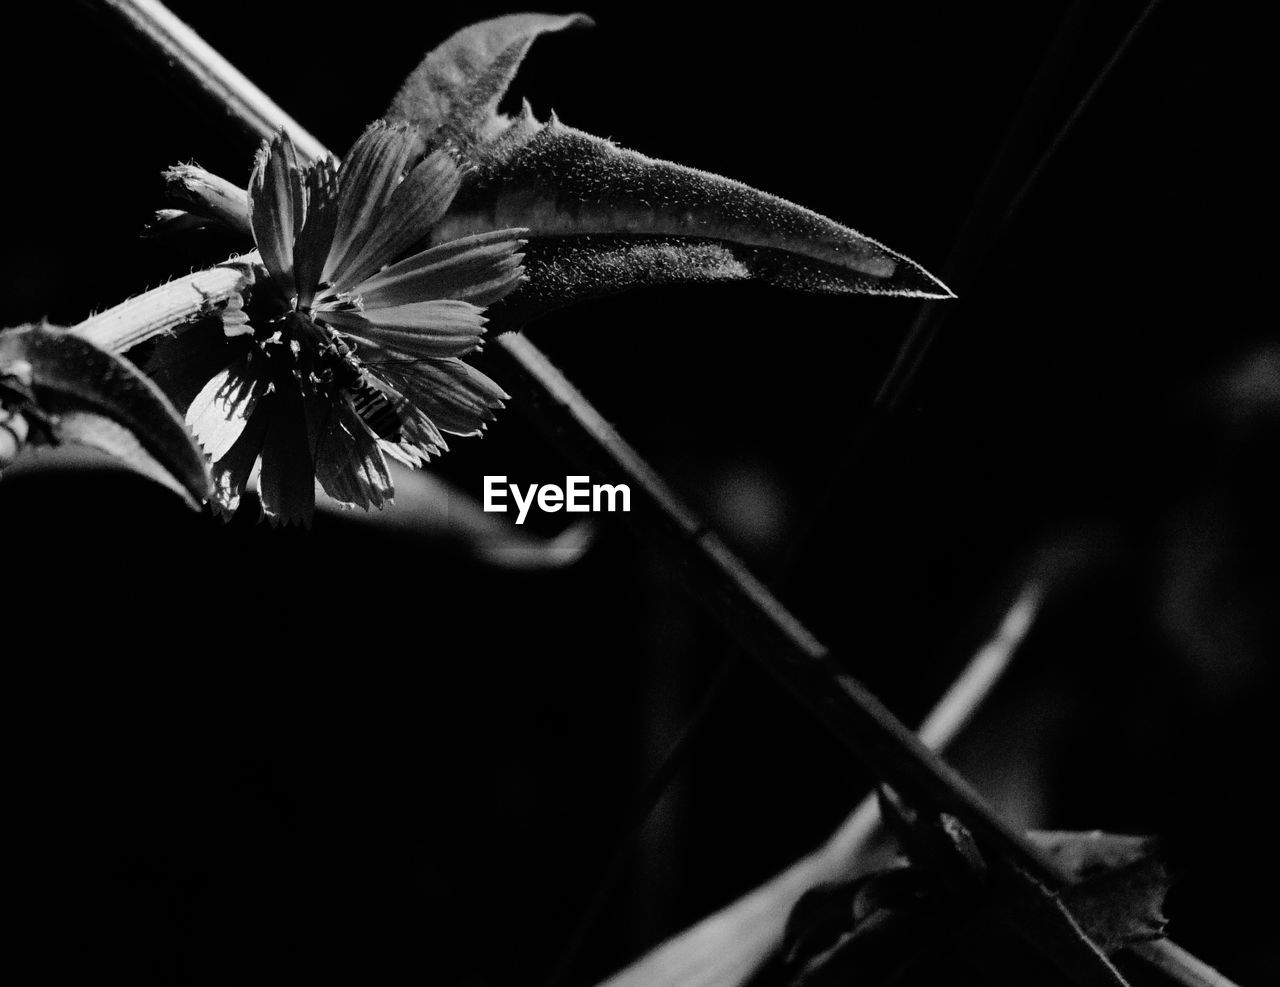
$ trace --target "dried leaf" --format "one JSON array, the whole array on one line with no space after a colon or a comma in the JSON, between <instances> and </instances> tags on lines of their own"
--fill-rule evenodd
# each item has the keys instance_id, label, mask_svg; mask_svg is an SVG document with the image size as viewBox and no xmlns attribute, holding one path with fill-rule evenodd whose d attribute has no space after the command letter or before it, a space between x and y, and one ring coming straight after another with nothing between
<instances>
[{"instance_id":1,"label":"dried leaf","mask_svg":"<svg viewBox=\"0 0 1280 987\"><path fill-rule=\"evenodd\" d=\"M1156 841L1150 837L1112 834L1094 830L1086 832L1058 831L1031 831L1027 833L1029 839L1049 852L1077 881L1084 880L1095 875L1131 865L1149 857L1155 850Z\"/></svg>"},{"instance_id":2,"label":"dried leaf","mask_svg":"<svg viewBox=\"0 0 1280 987\"><path fill-rule=\"evenodd\" d=\"M1016 866L999 858L986 862L961 822L945 814L916 813L885 788L880 791L882 813L911 862L843 884L822 887L805 894L793 909L787 928L787 966L796 984L838 982L850 972L859 971L859 981L875 983L885 970L877 949L905 922L922 935L929 929L945 929L968 959L980 967L994 953L1009 952L1011 931L1078 983L1115 987L1125 982L1106 954L1160 937L1165 922L1161 910L1170 879L1149 838L1100 833L1032 833L1029 837L1059 859L1076 882L1056 893ZM855 961L873 971L865 976Z\"/></svg>"},{"instance_id":3,"label":"dried leaf","mask_svg":"<svg viewBox=\"0 0 1280 987\"><path fill-rule=\"evenodd\" d=\"M1128 987L1127 982L1060 897L1015 865L999 866L1000 878L997 893L1001 918L1016 932L1038 949L1075 983L1088 987Z\"/></svg>"},{"instance_id":4,"label":"dried leaf","mask_svg":"<svg viewBox=\"0 0 1280 987\"><path fill-rule=\"evenodd\" d=\"M1163 913L1163 904L1170 885L1170 875L1160 858L1150 857L1062 890L1060 897L1092 940L1109 952L1137 943L1151 941L1162 937L1166 923Z\"/></svg>"},{"instance_id":5,"label":"dried leaf","mask_svg":"<svg viewBox=\"0 0 1280 987\"><path fill-rule=\"evenodd\" d=\"M0 368L23 360L31 366L32 389L39 411L50 418L54 441L76 442L112 453L137 470L176 491L194 508L210 494L210 479L207 466L176 410L162 392L126 360L64 330L35 325L0 332Z\"/></svg>"},{"instance_id":6,"label":"dried leaf","mask_svg":"<svg viewBox=\"0 0 1280 987\"><path fill-rule=\"evenodd\" d=\"M1110 834L1095 831L1082 833L1064 832L1034 832L1027 834L1031 839L1047 849L1074 875L1076 882L1061 891L1059 896L1089 937L1103 949L1110 952L1132 944L1161 938L1166 921L1163 912L1163 904L1171 883L1171 876L1157 852L1157 842L1149 837Z\"/></svg>"}]
</instances>

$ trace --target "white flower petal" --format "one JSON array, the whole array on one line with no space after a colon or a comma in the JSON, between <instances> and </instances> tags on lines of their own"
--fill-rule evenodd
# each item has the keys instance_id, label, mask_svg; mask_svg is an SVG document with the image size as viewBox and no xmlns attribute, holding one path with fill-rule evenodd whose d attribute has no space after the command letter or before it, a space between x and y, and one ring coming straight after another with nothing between
<instances>
[{"instance_id":1,"label":"white flower petal","mask_svg":"<svg viewBox=\"0 0 1280 987\"><path fill-rule=\"evenodd\" d=\"M526 241L521 238L528 230L501 230L466 237L430 248L389 267L352 288L350 294L359 297L366 311L437 299L456 299L483 306L500 299L522 280L522 255L519 251Z\"/></svg>"},{"instance_id":2,"label":"white flower petal","mask_svg":"<svg viewBox=\"0 0 1280 987\"><path fill-rule=\"evenodd\" d=\"M395 349L415 357L442 357L460 356L476 348L484 334L485 318L482 309L467 302L447 299L415 303L363 312L344 310L319 313L320 317L362 342L372 342L381 347Z\"/></svg>"},{"instance_id":3,"label":"white flower petal","mask_svg":"<svg viewBox=\"0 0 1280 987\"><path fill-rule=\"evenodd\" d=\"M393 488L380 441L365 424L348 401L344 400L332 407L328 422L318 436L315 457L315 475L325 493L341 504L363 508L382 507L393 495Z\"/></svg>"},{"instance_id":4,"label":"white flower petal","mask_svg":"<svg viewBox=\"0 0 1280 987\"><path fill-rule=\"evenodd\" d=\"M246 355L211 378L187 408L186 422L211 461L216 462L226 454L239 438L258 401L267 392L268 382L256 373L256 363L250 355Z\"/></svg>"},{"instance_id":5,"label":"white flower petal","mask_svg":"<svg viewBox=\"0 0 1280 987\"><path fill-rule=\"evenodd\" d=\"M256 244L268 270L287 295L293 293L293 246L306 218L306 195L294 147L286 132L282 130L270 144L264 143L258 152L249 185L248 199L250 222Z\"/></svg>"},{"instance_id":6,"label":"white flower petal","mask_svg":"<svg viewBox=\"0 0 1280 987\"><path fill-rule=\"evenodd\" d=\"M447 451L448 446L443 436L433 422L419 409L411 405L403 418L400 442L394 447L400 455L396 457L407 465L416 468L428 462L432 456L438 456Z\"/></svg>"},{"instance_id":7,"label":"white flower petal","mask_svg":"<svg viewBox=\"0 0 1280 987\"><path fill-rule=\"evenodd\" d=\"M359 283L427 237L451 204L459 188L462 171L448 150L436 150L418 164L395 190L372 231L359 249L351 252L340 269L335 267L332 272L332 283L344 286Z\"/></svg>"},{"instance_id":8,"label":"white flower petal","mask_svg":"<svg viewBox=\"0 0 1280 987\"><path fill-rule=\"evenodd\" d=\"M374 230L383 211L404 174L411 158L422 146L417 127L404 123L393 125L378 120L361 135L346 158L339 173L340 192L336 227L323 271L323 279L329 283L338 283L343 279L348 259L361 248Z\"/></svg>"},{"instance_id":9,"label":"white flower petal","mask_svg":"<svg viewBox=\"0 0 1280 987\"><path fill-rule=\"evenodd\" d=\"M325 157L306 170L307 219L294 245L294 271L298 307L304 309L310 305L321 284L321 273L329 252L339 211L339 196L337 175L333 158Z\"/></svg>"},{"instance_id":10,"label":"white flower petal","mask_svg":"<svg viewBox=\"0 0 1280 987\"><path fill-rule=\"evenodd\" d=\"M307 408L302 394L297 388L279 387L271 395L269 420L262 446L259 492L264 512L272 522L309 524L314 513L315 475Z\"/></svg>"},{"instance_id":11,"label":"white flower petal","mask_svg":"<svg viewBox=\"0 0 1280 987\"><path fill-rule=\"evenodd\" d=\"M230 517L238 507L245 487L262 451L263 441L270 421L272 401L270 397L259 403L236 442L211 468L214 492L210 500L213 507L226 518Z\"/></svg>"},{"instance_id":12,"label":"white flower petal","mask_svg":"<svg viewBox=\"0 0 1280 987\"><path fill-rule=\"evenodd\" d=\"M401 362L387 357L385 364L369 362L371 370L384 378L432 421L442 431L463 436L478 434L483 431L487 423L496 419L496 412L509 397L497 384L482 373L459 359L428 360Z\"/></svg>"}]
</instances>

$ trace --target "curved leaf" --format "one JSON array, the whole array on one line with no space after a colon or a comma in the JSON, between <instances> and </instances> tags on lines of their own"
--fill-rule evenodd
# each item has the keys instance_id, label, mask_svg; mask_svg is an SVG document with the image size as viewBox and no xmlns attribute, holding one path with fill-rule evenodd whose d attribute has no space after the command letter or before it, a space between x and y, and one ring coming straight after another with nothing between
<instances>
[{"instance_id":1,"label":"curved leaf","mask_svg":"<svg viewBox=\"0 0 1280 987\"><path fill-rule=\"evenodd\" d=\"M207 494L204 490L186 487L167 469L151 453L134 432L103 414L80 410L64 412L58 418L58 438L60 442L77 444L106 453L134 471L166 487L183 498L192 509L196 509Z\"/></svg>"},{"instance_id":2,"label":"curved leaf","mask_svg":"<svg viewBox=\"0 0 1280 987\"><path fill-rule=\"evenodd\" d=\"M950 290L916 263L862 234L804 207L736 181L685 166L646 157L560 123L556 118L543 125L527 114L510 125L509 132L480 151L477 180L463 191L432 236L437 241L514 226L528 228L530 238L573 238L579 250L591 247L599 237L618 237L649 244L656 238L673 249L685 246L695 249L708 242L721 244L739 263L727 277L749 277L812 292L879 294L950 298Z\"/></svg>"},{"instance_id":3,"label":"curved leaf","mask_svg":"<svg viewBox=\"0 0 1280 987\"><path fill-rule=\"evenodd\" d=\"M674 163L653 159L562 124L553 116L548 123L536 121L527 103L515 119L496 114L496 105L536 34L565 27L579 19L523 15L484 23L465 30L425 58L387 109L389 118L414 120L428 129L441 128L477 170L431 238L435 242L505 228L528 228L530 240L526 260L529 281L495 309L496 329L511 329L571 301L618 292L639 285L755 279L800 291L950 298L950 290L915 262L852 229L808 209L733 180Z\"/></svg>"},{"instance_id":4,"label":"curved leaf","mask_svg":"<svg viewBox=\"0 0 1280 987\"><path fill-rule=\"evenodd\" d=\"M509 227L528 228L525 256L526 283L490 311L497 331L514 329L547 312L584 299L617 293L636 286L754 280L810 293L887 295L924 298L954 298L948 288L912 260L820 214L727 178L647 157L553 121L546 125L512 125L526 131L525 140L500 139L478 162L478 179L465 188L431 238L436 242Z\"/></svg>"},{"instance_id":5,"label":"curved leaf","mask_svg":"<svg viewBox=\"0 0 1280 987\"><path fill-rule=\"evenodd\" d=\"M428 55L410 76L388 109L388 118L414 121L428 131L441 130L472 171L448 212L431 234L433 244L508 228L528 229L524 284L491 309L491 327L498 331L514 329L549 311L588 298L616 293L638 286L756 280L804 292L951 298L950 290L918 264L859 232L806 208L728 178L646 156L561 124L554 116L546 124L535 119L527 103L515 119L496 113L496 106L533 40L540 34L588 21L583 17L530 14L496 19L466 28ZM235 196L218 194L205 204L200 191L210 184L193 169L185 169L180 198L198 213L237 228L243 224L242 210L224 208Z\"/></svg>"},{"instance_id":6,"label":"curved leaf","mask_svg":"<svg viewBox=\"0 0 1280 987\"><path fill-rule=\"evenodd\" d=\"M573 26L593 26L593 20L584 14L557 15L526 13L495 18L463 28L425 56L396 94L386 112L387 118L410 120L430 130L445 126L455 138L465 139L479 135L497 121L496 108L534 40L541 34L560 31Z\"/></svg>"},{"instance_id":7,"label":"curved leaf","mask_svg":"<svg viewBox=\"0 0 1280 987\"><path fill-rule=\"evenodd\" d=\"M1029 839L1048 850L1075 878L1076 882L1061 891L1060 896L1092 940L1108 951L1161 937L1166 922L1163 912L1163 903L1171 882L1170 874L1159 854L1157 842L1149 837L1123 835L1095 832L1029 832Z\"/></svg>"},{"instance_id":8,"label":"curved leaf","mask_svg":"<svg viewBox=\"0 0 1280 987\"><path fill-rule=\"evenodd\" d=\"M210 494L210 480L207 466L180 417L166 396L126 360L64 330L33 325L0 333L0 366L24 360L31 365L32 388L39 410L52 418L56 440L80 443L112 453L143 474L152 477L179 493L194 508Z\"/></svg>"}]
</instances>

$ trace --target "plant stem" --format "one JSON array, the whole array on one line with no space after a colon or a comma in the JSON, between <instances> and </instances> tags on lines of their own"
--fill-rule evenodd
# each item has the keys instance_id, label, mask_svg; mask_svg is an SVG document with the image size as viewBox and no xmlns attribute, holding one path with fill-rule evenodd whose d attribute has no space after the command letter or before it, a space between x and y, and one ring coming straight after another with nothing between
<instances>
[{"instance_id":1,"label":"plant stem","mask_svg":"<svg viewBox=\"0 0 1280 987\"><path fill-rule=\"evenodd\" d=\"M789 913L803 893L818 885L853 878L881 822L877 799L867 795L821 848L802 858L777 876L649 952L635 963L602 983L599 987L739 987L781 946ZM1043 592L1038 582L1025 585L993 637L977 652L919 728L920 739L932 749L942 751L968 724L1010 664L1038 612Z\"/></svg>"},{"instance_id":2,"label":"plant stem","mask_svg":"<svg viewBox=\"0 0 1280 987\"><path fill-rule=\"evenodd\" d=\"M158 0L83 0L96 13L109 15L120 36L135 43L144 55L162 54L168 65L203 101L223 112L233 125L259 135L270 136L287 120L295 148L308 159L317 159L326 153L322 144L302 128L293 123L281 108Z\"/></svg>"},{"instance_id":3,"label":"plant stem","mask_svg":"<svg viewBox=\"0 0 1280 987\"><path fill-rule=\"evenodd\" d=\"M969 784L932 752L834 658L828 651L748 570L527 338L511 333L498 338L495 348L517 377L509 386L538 422L567 452L613 483L627 483L633 491L633 516L665 542L678 572L690 588L773 676L877 776L897 788L918 807L950 812L961 820L979 841L1054 887L1069 882L1070 876L1055 860L1001 820ZM130 35L146 44L180 79L213 102L242 132L261 140L286 127L302 158L322 156L324 147L156 0L100 0ZM1189 963L1179 963L1174 953L1164 950L1161 971L1186 985L1212 985Z\"/></svg>"},{"instance_id":4,"label":"plant stem","mask_svg":"<svg viewBox=\"0 0 1280 987\"><path fill-rule=\"evenodd\" d=\"M257 260L256 254L249 254L220 266L196 272L139 295L80 323L72 330L78 335L106 349L120 353L158 334L171 331L203 313L215 309L226 302L242 283L244 276L243 264Z\"/></svg>"},{"instance_id":5,"label":"plant stem","mask_svg":"<svg viewBox=\"0 0 1280 987\"><path fill-rule=\"evenodd\" d=\"M593 475L603 475L630 485L635 513L666 546L677 563L677 574L770 674L878 777L885 779L918 803L957 815L981 838L1007 852L1042 879L1058 885L1068 879L1055 862L998 818L966 782L927 748L880 701L833 659L830 653L744 565L579 392L525 336L511 334L500 338L501 364L516 374L506 387L555 443Z\"/></svg>"}]
</instances>

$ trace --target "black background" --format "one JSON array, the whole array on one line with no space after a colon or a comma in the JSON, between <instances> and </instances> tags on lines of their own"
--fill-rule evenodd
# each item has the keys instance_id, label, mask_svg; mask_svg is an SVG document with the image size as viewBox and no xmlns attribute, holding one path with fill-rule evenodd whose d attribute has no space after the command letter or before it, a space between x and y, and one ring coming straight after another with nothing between
<instances>
[{"instance_id":1,"label":"black background","mask_svg":"<svg viewBox=\"0 0 1280 987\"><path fill-rule=\"evenodd\" d=\"M656 290L584 305L536 324L530 333L685 496L710 515L789 605L909 722L918 718L992 627L1029 571L1067 572L1013 672L954 759L1019 823L1166 834L1183 871L1169 904L1176 938L1248 984L1274 969L1274 821L1263 812L1275 775L1278 538L1274 481L1280 377L1274 310L1274 40L1262 5L1168 3L1157 10L961 293L902 410L858 456L852 441L918 305L910 300L802 297L756 286ZM251 507L227 527L130 475L23 475L0 482L6 589L0 650L7 678L9 860L21 932L51 980L115 975L140 984L291 981L528 985L547 975L627 820L631 800L732 648L622 518L605 518L596 548L574 569L541 575L490 570L449 545L410 544L325 515L308 534L256 524ZM1068 4L909 2L824 8L592 7L598 28L540 40L513 89L538 111L633 148L741 179L842 220L941 273L967 211ZM159 170L184 159L244 182L254 151L76 3L33 6L5 32L6 166L0 326L45 317L64 325L210 259L208 243L173 249L136 236L160 198ZM573 979L585 984L769 875L824 838L869 781L749 663L735 671L686 769L659 808ZM511 7L362 2L174 4L198 31L331 147L346 148L425 50L465 24ZM1141 9L1127 2L1082 4L1053 99L1012 152L1015 188ZM477 497L485 473L549 483L572 471L513 408L482 442L458 442L438 471Z\"/></svg>"}]
</instances>

